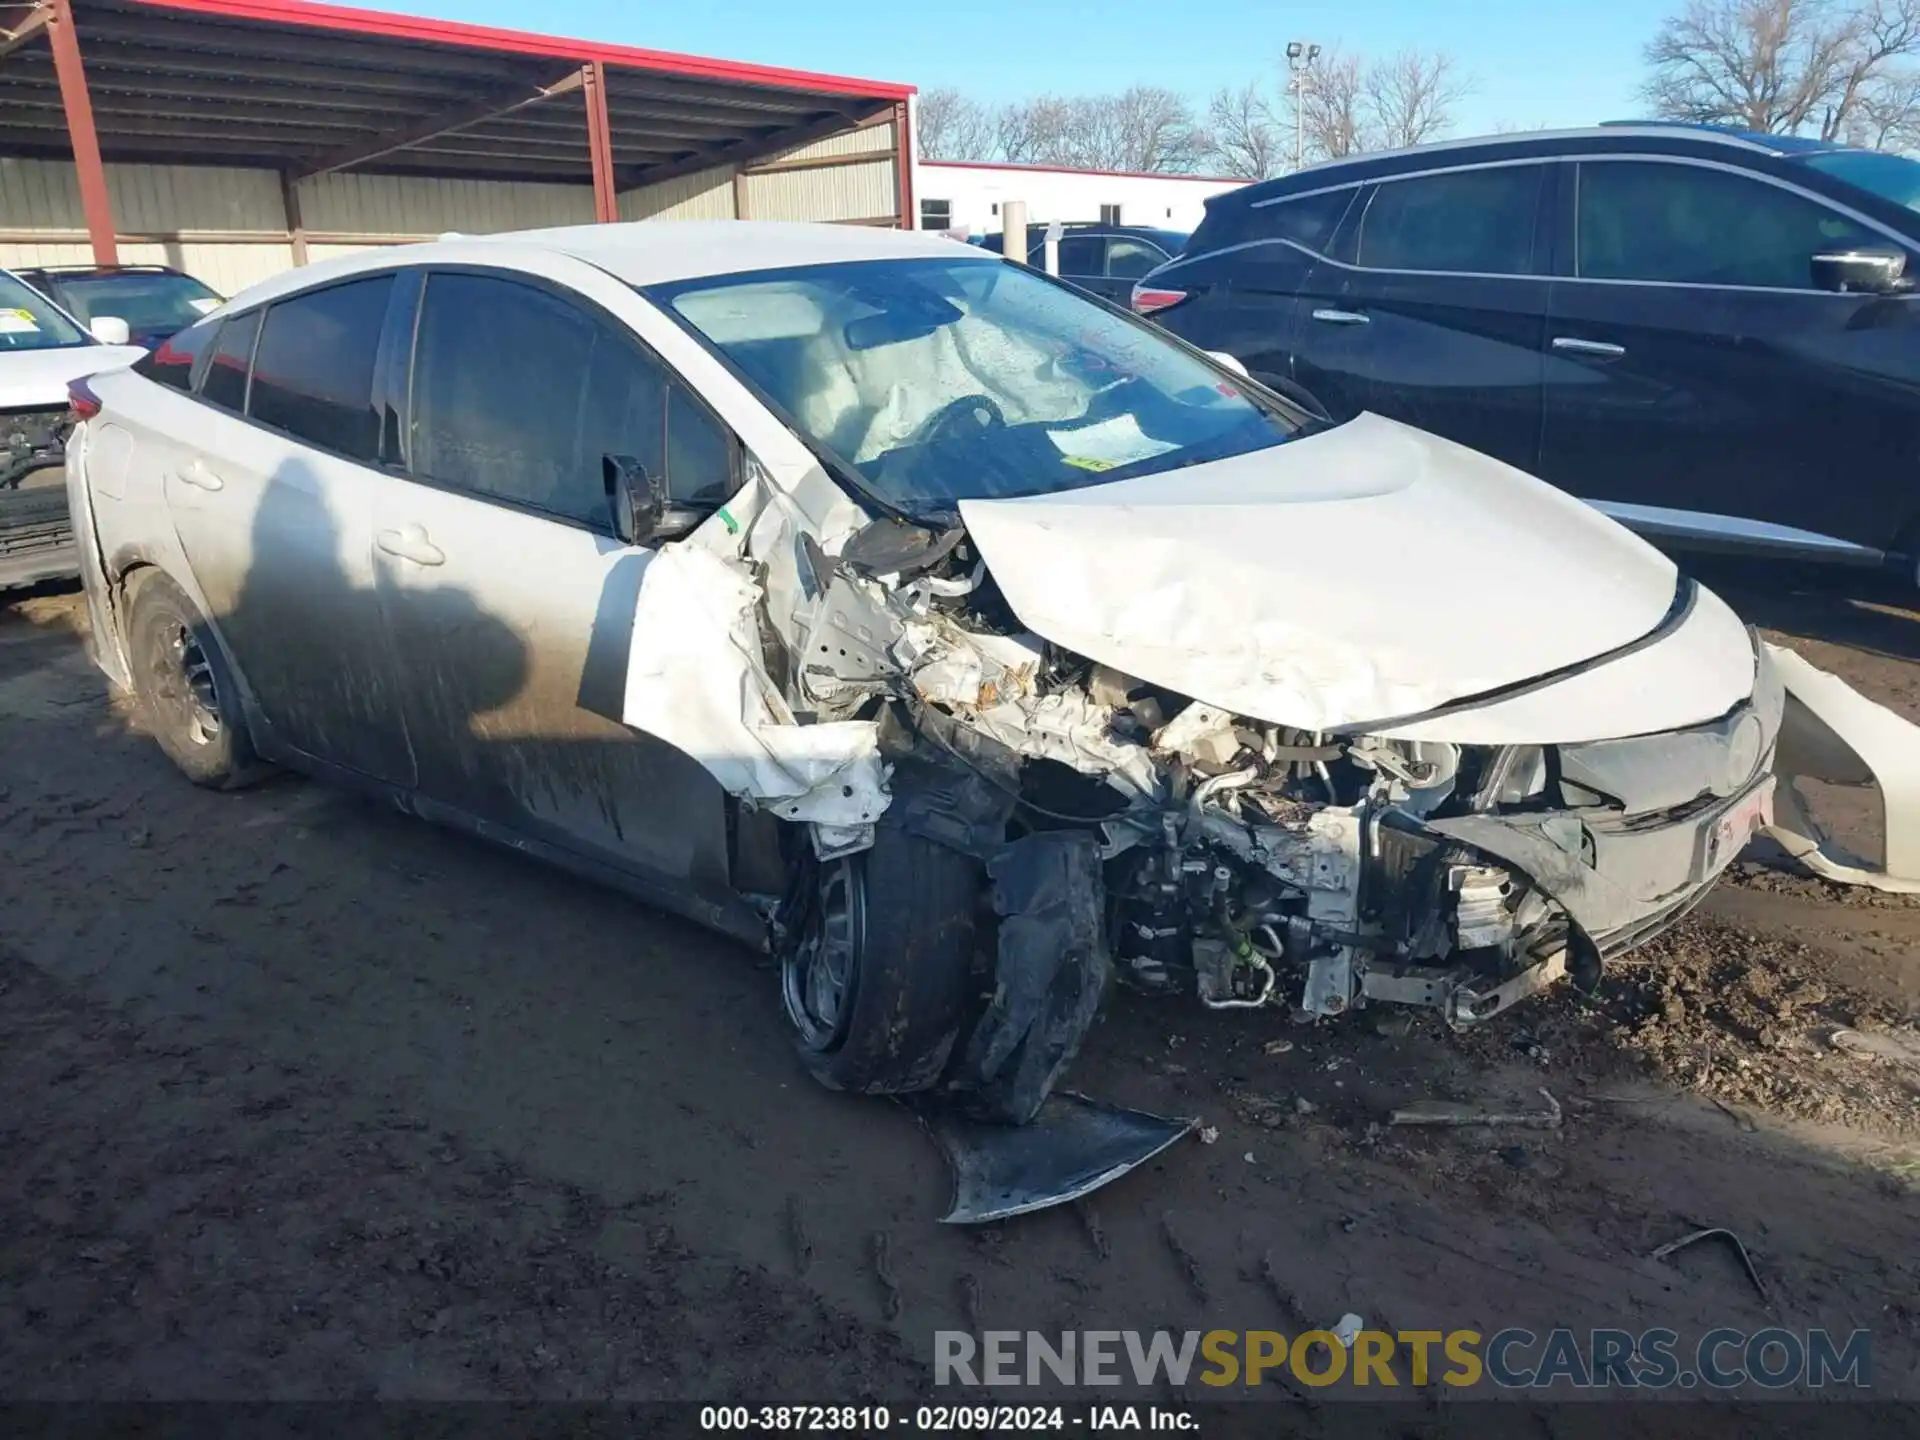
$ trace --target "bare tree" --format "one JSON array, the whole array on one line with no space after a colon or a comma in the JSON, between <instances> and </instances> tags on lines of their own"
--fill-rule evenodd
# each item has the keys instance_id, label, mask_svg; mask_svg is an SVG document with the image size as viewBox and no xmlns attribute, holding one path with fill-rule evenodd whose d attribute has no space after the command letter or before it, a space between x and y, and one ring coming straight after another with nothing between
<instances>
[{"instance_id":1,"label":"bare tree","mask_svg":"<svg viewBox=\"0 0 1920 1440\"><path fill-rule=\"evenodd\" d=\"M1881 104L1880 90L1897 82L1896 62L1920 52L1920 0L1689 0L1684 10L1666 20L1645 51L1651 73L1642 93L1660 117L1789 134L1811 129L1827 140L1847 132L1861 107Z\"/></svg>"},{"instance_id":2,"label":"bare tree","mask_svg":"<svg viewBox=\"0 0 1920 1440\"><path fill-rule=\"evenodd\" d=\"M1007 104L999 108L993 115L994 147L999 158L1010 163L1060 163L1053 159L1062 149L1069 126L1069 103L1056 97L1044 96L1032 100Z\"/></svg>"},{"instance_id":3,"label":"bare tree","mask_svg":"<svg viewBox=\"0 0 1920 1440\"><path fill-rule=\"evenodd\" d=\"M1358 56L1331 49L1301 75L1288 74L1289 120L1297 123L1304 160L1338 159L1366 151L1415 145L1440 137L1452 127L1456 106L1471 91L1471 83L1448 53L1407 50L1370 64Z\"/></svg>"},{"instance_id":4,"label":"bare tree","mask_svg":"<svg viewBox=\"0 0 1920 1440\"><path fill-rule=\"evenodd\" d=\"M1911 69L1890 73L1866 89L1848 115L1843 134L1848 143L1876 149L1910 152L1920 148L1920 73Z\"/></svg>"},{"instance_id":5,"label":"bare tree","mask_svg":"<svg viewBox=\"0 0 1920 1440\"><path fill-rule=\"evenodd\" d=\"M1214 93L1209 104L1207 123L1213 163L1231 175L1257 181L1278 173L1283 163L1284 145L1272 105L1257 83L1250 83L1240 89L1223 88Z\"/></svg>"},{"instance_id":6,"label":"bare tree","mask_svg":"<svg viewBox=\"0 0 1920 1440\"><path fill-rule=\"evenodd\" d=\"M1365 72L1359 58L1329 49L1289 92L1291 117L1298 129L1305 159L1340 159L1374 147L1366 131L1363 104Z\"/></svg>"},{"instance_id":7,"label":"bare tree","mask_svg":"<svg viewBox=\"0 0 1920 1440\"><path fill-rule=\"evenodd\" d=\"M1207 148L1189 103L1176 92L1157 86L1136 85L1114 97L1096 97L1085 103L1089 114L1100 118L1090 131L1103 136L1102 146L1090 150L1087 158L1094 167L1150 173L1176 173L1192 170Z\"/></svg>"},{"instance_id":8,"label":"bare tree","mask_svg":"<svg viewBox=\"0 0 1920 1440\"><path fill-rule=\"evenodd\" d=\"M1452 127L1454 109L1472 88L1446 52L1421 52L1408 49L1367 68L1362 81L1363 106L1374 147L1390 149L1419 145L1436 138Z\"/></svg>"},{"instance_id":9,"label":"bare tree","mask_svg":"<svg viewBox=\"0 0 1920 1440\"><path fill-rule=\"evenodd\" d=\"M927 90L919 97L914 113L920 158L936 160L980 160L990 157L994 142L994 128L988 112L976 101L951 86Z\"/></svg>"}]
</instances>

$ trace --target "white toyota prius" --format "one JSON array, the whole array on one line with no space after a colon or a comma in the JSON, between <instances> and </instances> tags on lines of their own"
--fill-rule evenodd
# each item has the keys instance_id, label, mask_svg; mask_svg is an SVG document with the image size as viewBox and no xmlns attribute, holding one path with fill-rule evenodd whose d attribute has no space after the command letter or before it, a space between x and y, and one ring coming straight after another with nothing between
<instances>
[{"instance_id":1,"label":"white toyota prius","mask_svg":"<svg viewBox=\"0 0 1920 1440\"><path fill-rule=\"evenodd\" d=\"M1114 981L1230 1009L1281 1005L1326 1018L1380 1002L1435 1006L1456 1026L1479 1022L1564 975L1591 985L1608 959L1674 923L1764 826L1839 875L1778 774L1795 727L1885 771L1884 714L1753 632L1659 552L1583 504L1497 461L1379 417L1319 423L1213 357L1016 262L933 237L850 227L695 222L588 227L439 242L313 265L244 293L136 365L74 386L83 424L67 455L98 661L190 779L234 787L276 766L328 777L611 882L775 952L797 1049L820 1081L849 1091L941 1094L967 1115L1018 1124L1036 1115ZM1920 871L1910 838L1888 842L1887 870Z\"/></svg>"}]
</instances>

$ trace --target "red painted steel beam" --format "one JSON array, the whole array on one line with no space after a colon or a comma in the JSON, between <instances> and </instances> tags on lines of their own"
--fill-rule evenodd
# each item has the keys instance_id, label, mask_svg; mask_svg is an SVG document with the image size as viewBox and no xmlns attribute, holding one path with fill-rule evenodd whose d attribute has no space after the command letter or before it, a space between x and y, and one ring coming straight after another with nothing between
<instances>
[{"instance_id":1,"label":"red painted steel beam","mask_svg":"<svg viewBox=\"0 0 1920 1440\"><path fill-rule=\"evenodd\" d=\"M606 70L602 62L596 60L588 63L583 72L585 80L585 104L595 206L595 218L597 223L615 223L619 218L611 129L607 104Z\"/></svg>"},{"instance_id":2,"label":"red painted steel beam","mask_svg":"<svg viewBox=\"0 0 1920 1440\"><path fill-rule=\"evenodd\" d=\"M73 155L83 211L96 265L110 266L118 263L116 232L108 188L70 0L49 0L50 14L47 27Z\"/></svg>"}]
</instances>

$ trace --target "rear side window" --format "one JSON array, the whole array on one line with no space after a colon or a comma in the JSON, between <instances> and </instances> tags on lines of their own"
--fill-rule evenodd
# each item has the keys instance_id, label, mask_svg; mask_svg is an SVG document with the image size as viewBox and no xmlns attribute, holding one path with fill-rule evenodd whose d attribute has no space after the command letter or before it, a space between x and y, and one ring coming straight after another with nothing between
<instances>
[{"instance_id":1,"label":"rear side window","mask_svg":"<svg viewBox=\"0 0 1920 1440\"><path fill-rule=\"evenodd\" d=\"M1153 245L1133 237L1115 237L1108 240L1106 274L1115 278L1141 278L1166 261L1166 254Z\"/></svg>"},{"instance_id":2,"label":"rear side window","mask_svg":"<svg viewBox=\"0 0 1920 1440\"><path fill-rule=\"evenodd\" d=\"M1587 162L1579 167L1576 273L1591 278L1801 289L1812 287L1811 258L1824 250L1886 245L1885 238L1805 196L1753 179L1704 166L1634 162Z\"/></svg>"},{"instance_id":3,"label":"rear side window","mask_svg":"<svg viewBox=\"0 0 1920 1440\"><path fill-rule=\"evenodd\" d=\"M1291 242L1317 254L1326 253L1341 222L1359 190L1356 186L1260 205L1209 206L1202 224L1185 247L1184 255L1194 256L1236 244L1267 240Z\"/></svg>"},{"instance_id":4,"label":"rear side window","mask_svg":"<svg viewBox=\"0 0 1920 1440\"><path fill-rule=\"evenodd\" d=\"M1357 261L1366 268L1501 275L1534 273L1534 238L1543 165L1495 167L1381 182L1362 220Z\"/></svg>"},{"instance_id":5,"label":"rear side window","mask_svg":"<svg viewBox=\"0 0 1920 1440\"><path fill-rule=\"evenodd\" d=\"M200 388L201 397L208 402L237 413L244 411L246 399L248 371L259 332L262 311L255 310L226 321L222 326Z\"/></svg>"},{"instance_id":6,"label":"rear side window","mask_svg":"<svg viewBox=\"0 0 1920 1440\"><path fill-rule=\"evenodd\" d=\"M384 275L290 297L269 307L256 355L248 412L251 417L317 447L364 463L378 459L379 423L372 396L373 373L394 276Z\"/></svg>"},{"instance_id":7,"label":"rear side window","mask_svg":"<svg viewBox=\"0 0 1920 1440\"><path fill-rule=\"evenodd\" d=\"M415 352L411 428L411 467L423 478L606 530L610 525L603 461L607 455L631 455L656 477L663 469L665 378L659 368L585 310L543 290L491 276L438 272L428 278Z\"/></svg>"},{"instance_id":8,"label":"rear side window","mask_svg":"<svg viewBox=\"0 0 1920 1440\"><path fill-rule=\"evenodd\" d=\"M168 387L183 391L191 391L196 366L211 344L216 327L203 323L180 331L166 339L156 350L144 357L132 367L135 372Z\"/></svg>"},{"instance_id":9,"label":"rear side window","mask_svg":"<svg viewBox=\"0 0 1920 1440\"><path fill-rule=\"evenodd\" d=\"M1059 273L1064 276L1096 276L1103 273L1103 248L1106 242L1096 237L1070 236L1061 238L1058 247ZM1030 245L1028 263L1037 268L1044 268L1045 248L1043 240Z\"/></svg>"}]
</instances>

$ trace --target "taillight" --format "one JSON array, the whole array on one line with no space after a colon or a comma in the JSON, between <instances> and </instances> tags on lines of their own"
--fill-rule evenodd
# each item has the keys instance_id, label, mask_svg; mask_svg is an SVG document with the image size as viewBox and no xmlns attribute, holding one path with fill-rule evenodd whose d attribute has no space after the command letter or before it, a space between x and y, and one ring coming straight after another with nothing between
<instances>
[{"instance_id":1,"label":"taillight","mask_svg":"<svg viewBox=\"0 0 1920 1440\"><path fill-rule=\"evenodd\" d=\"M1191 297L1188 291L1141 284L1136 284L1131 293L1132 308L1136 314L1144 316L1163 311L1179 304Z\"/></svg>"},{"instance_id":2,"label":"taillight","mask_svg":"<svg viewBox=\"0 0 1920 1440\"><path fill-rule=\"evenodd\" d=\"M69 402L77 420L84 421L99 415L103 408L102 403L84 379L77 379L70 382L68 389Z\"/></svg>"}]
</instances>

